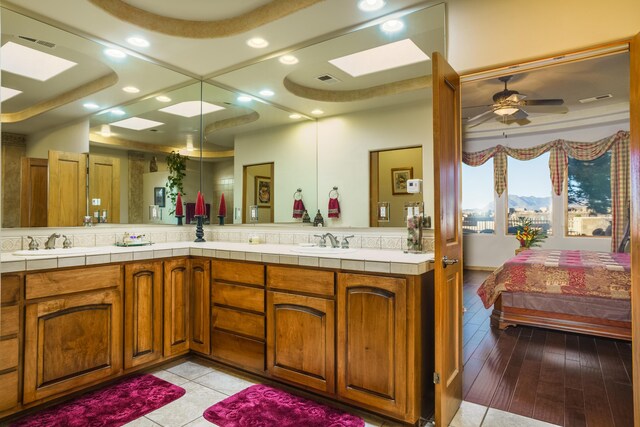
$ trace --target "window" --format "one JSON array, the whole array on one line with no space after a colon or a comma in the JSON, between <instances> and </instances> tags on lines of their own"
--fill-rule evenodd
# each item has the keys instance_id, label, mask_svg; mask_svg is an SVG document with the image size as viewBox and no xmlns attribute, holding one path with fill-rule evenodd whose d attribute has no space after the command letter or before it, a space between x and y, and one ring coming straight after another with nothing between
<instances>
[{"instance_id":1,"label":"window","mask_svg":"<svg viewBox=\"0 0 640 427\"><path fill-rule=\"evenodd\" d=\"M535 226L550 234L552 230L551 223L552 188L548 164L549 158L549 152L531 160L521 161L508 157L508 174L507 178L508 190L507 234L514 234L520 217L530 218Z\"/></svg>"},{"instance_id":2,"label":"window","mask_svg":"<svg viewBox=\"0 0 640 427\"><path fill-rule=\"evenodd\" d=\"M495 233L495 197L493 173L493 158L480 166L475 167L462 164L462 200L463 222L463 232L466 234L479 233Z\"/></svg>"},{"instance_id":3,"label":"window","mask_svg":"<svg viewBox=\"0 0 640 427\"><path fill-rule=\"evenodd\" d=\"M611 210L611 176L610 169L612 156L608 153L594 160L582 161L570 158L568 164L567 217L567 236L611 236L612 219Z\"/></svg>"}]
</instances>

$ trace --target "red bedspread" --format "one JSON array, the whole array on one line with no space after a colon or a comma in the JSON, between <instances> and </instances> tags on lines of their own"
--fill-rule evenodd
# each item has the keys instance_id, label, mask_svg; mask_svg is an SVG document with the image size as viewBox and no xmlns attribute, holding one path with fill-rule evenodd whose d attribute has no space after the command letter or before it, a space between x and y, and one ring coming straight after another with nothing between
<instances>
[{"instance_id":1,"label":"red bedspread","mask_svg":"<svg viewBox=\"0 0 640 427\"><path fill-rule=\"evenodd\" d=\"M507 261L487 278L477 291L484 304L485 308L489 308L496 300L502 291L590 296L614 299L630 299L631 276L630 255L626 253L615 253L569 250L526 250Z\"/></svg>"}]
</instances>

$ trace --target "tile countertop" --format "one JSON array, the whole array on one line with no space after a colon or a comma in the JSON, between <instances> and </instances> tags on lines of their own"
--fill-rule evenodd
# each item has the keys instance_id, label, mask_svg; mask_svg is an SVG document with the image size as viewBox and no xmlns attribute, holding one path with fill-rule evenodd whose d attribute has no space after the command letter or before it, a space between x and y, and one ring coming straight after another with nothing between
<instances>
[{"instance_id":1,"label":"tile countertop","mask_svg":"<svg viewBox=\"0 0 640 427\"><path fill-rule=\"evenodd\" d=\"M2 253L0 257L2 273L39 270L143 260L181 256L203 256L221 259L242 260L267 263L316 267L380 273L404 274L415 275L424 273L433 269L434 252L419 254L408 254L398 250L365 249L355 248L354 252L338 254L302 254L292 251L300 246L295 245L238 243L230 242L170 242L168 243L155 243L149 246L130 247L105 246L92 248L85 254L77 254L54 256L45 255L39 256L16 256L10 253Z\"/></svg>"}]
</instances>

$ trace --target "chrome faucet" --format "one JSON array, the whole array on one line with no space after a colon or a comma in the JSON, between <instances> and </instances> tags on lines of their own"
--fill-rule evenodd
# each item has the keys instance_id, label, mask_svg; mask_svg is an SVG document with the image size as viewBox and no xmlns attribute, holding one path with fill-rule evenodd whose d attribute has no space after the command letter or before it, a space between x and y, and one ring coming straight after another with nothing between
<instances>
[{"instance_id":1,"label":"chrome faucet","mask_svg":"<svg viewBox=\"0 0 640 427\"><path fill-rule=\"evenodd\" d=\"M323 235L325 238L328 237L331 243L331 247L334 248L338 248L340 247L339 243L338 238L330 233L327 233Z\"/></svg>"},{"instance_id":2,"label":"chrome faucet","mask_svg":"<svg viewBox=\"0 0 640 427\"><path fill-rule=\"evenodd\" d=\"M53 233L47 240L45 243L45 249L55 249L56 238L59 238L61 234Z\"/></svg>"}]
</instances>

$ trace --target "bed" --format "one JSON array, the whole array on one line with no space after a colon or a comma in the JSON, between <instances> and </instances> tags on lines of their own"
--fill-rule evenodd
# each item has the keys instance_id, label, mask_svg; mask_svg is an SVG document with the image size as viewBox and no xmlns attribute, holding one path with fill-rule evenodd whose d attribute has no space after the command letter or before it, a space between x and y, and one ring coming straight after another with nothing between
<instances>
[{"instance_id":1,"label":"bed","mask_svg":"<svg viewBox=\"0 0 640 427\"><path fill-rule=\"evenodd\" d=\"M570 250L526 250L507 261L490 275L480 287L478 293L486 308L494 306L491 318L492 326L503 329L509 326L526 325L621 339L631 340L631 309L630 298L631 278L630 257L628 253L617 253Z\"/></svg>"}]
</instances>

